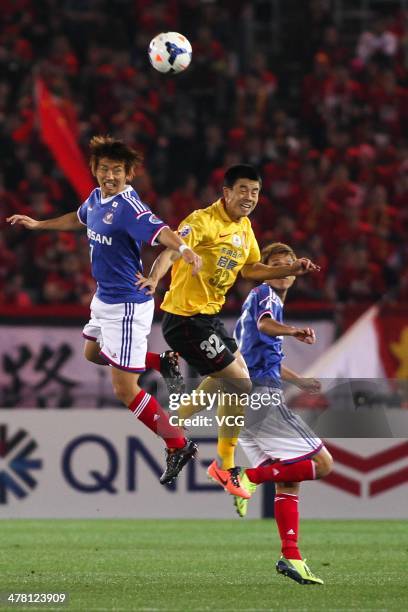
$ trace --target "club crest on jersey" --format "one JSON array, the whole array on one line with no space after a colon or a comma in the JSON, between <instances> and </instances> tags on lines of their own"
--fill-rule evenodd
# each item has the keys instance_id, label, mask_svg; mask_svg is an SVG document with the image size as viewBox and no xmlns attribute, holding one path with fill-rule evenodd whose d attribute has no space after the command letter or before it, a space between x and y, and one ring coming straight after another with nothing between
<instances>
[{"instance_id":1,"label":"club crest on jersey","mask_svg":"<svg viewBox=\"0 0 408 612\"><path fill-rule=\"evenodd\" d=\"M162 223L161 219L156 216L157 215L151 214L149 218L150 223L154 224L158 224Z\"/></svg>"},{"instance_id":2,"label":"club crest on jersey","mask_svg":"<svg viewBox=\"0 0 408 612\"><path fill-rule=\"evenodd\" d=\"M192 227L189 225L184 225L178 232L181 237L185 237L192 232Z\"/></svg>"},{"instance_id":3,"label":"club crest on jersey","mask_svg":"<svg viewBox=\"0 0 408 612\"><path fill-rule=\"evenodd\" d=\"M114 216L112 211L108 211L104 216L103 218L103 222L107 224L112 224L113 220L113 216Z\"/></svg>"},{"instance_id":4,"label":"club crest on jersey","mask_svg":"<svg viewBox=\"0 0 408 612\"><path fill-rule=\"evenodd\" d=\"M242 245L242 241L240 236L237 234L233 234L232 239L232 244L237 247L239 247Z\"/></svg>"}]
</instances>

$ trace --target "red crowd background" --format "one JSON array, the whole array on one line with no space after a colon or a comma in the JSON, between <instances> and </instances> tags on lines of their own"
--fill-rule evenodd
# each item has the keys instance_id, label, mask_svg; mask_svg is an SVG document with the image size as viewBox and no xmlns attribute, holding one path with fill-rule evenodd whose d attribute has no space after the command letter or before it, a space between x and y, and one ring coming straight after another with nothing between
<instances>
[{"instance_id":1,"label":"red crowd background","mask_svg":"<svg viewBox=\"0 0 408 612\"><path fill-rule=\"evenodd\" d=\"M3 0L0 18L0 145L3 157L0 172L0 304L3 309L55 305L88 305L94 289L85 234L81 233L30 233L23 229L6 227L5 217L17 212L41 219L74 210L81 203L40 137L34 92L35 78L42 77L85 155L89 138L96 133L111 133L142 150L146 161L134 184L142 199L174 228L191 210L208 205L219 197L223 173L229 165L243 161L258 166L263 178L262 194L252 222L261 246L275 239L291 244L299 256L308 256L321 265L322 273L297 281L290 302L326 306L353 304L363 307L385 296L390 303L408 300L408 88L408 15L394 2L387 3L387 10L369 16L352 31L346 31L334 20L333 3L327 0L283 4L281 30L271 39L266 25L272 18L270 2L227 1L222 3L187 0L161 2L145 0ZM146 49L151 38L160 31L181 30L193 43L193 61L187 72L174 78L160 75L149 66ZM228 296L226 309L236 313L251 287L242 278ZM147 269L157 252L147 248L144 256Z\"/></svg>"}]
</instances>

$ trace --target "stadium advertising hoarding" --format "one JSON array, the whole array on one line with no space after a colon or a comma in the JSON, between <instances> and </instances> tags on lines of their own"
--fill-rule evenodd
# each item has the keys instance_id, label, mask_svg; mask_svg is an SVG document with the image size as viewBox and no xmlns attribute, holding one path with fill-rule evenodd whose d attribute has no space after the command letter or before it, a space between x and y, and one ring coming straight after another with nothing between
<instances>
[{"instance_id":1,"label":"stadium advertising hoarding","mask_svg":"<svg viewBox=\"0 0 408 612\"><path fill-rule=\"evenodd\" d=\"M117 406L117 402L114 398L111 385L109 368L92 364L86 361L83 356L83 347L82 328L36 326L36 327L16 326L1 326L0 367L0 406L9 407L54 407L58 408L79 407L93 408ZM334 324L330 321L317 321L314 326L320 342L312 347L301 346L301 343L287 343L285 350L292 367L300 371L316 359L331 345L334 335ZM168 348L162 336L160 325L155 323L149 336L149 350L159 352ZM233 327L236 319L226 319L225 324L230 331Z\"/></svg>"},{"instance_id":2,"label":"stadium advertising hoarding","mask_svg":"<svg viewBox=\"0 0 408 612\"><path fill-rule=\"evenodd\" d=\"M208 481L205 470L215 456L215 438L201 440L199 457L188 464L174 484L165 487L158 482L165 463L162 441L148 432L125 410L76 410L62 411L50 410L46 411L22 410L0 410L0 517L7 518L27 517L140 518L225 518L233 516L232 499L217 485ZM253 503L253 516L260 517L261 495Z\"/></svg>"},{"instance_id":3,"label":"stadium advertising hoarding","mask_svg":"<svg viewBox=\"0 0 408 612\"><path fill-rule=\"evenodd\" d=\"M215 437L201 438L199 457L188 464L175 484L165 487L159 484L158 479L164 465L163 445L159 439L145 433L126 410L43 410L0 410L0 518L230 518L234 516L232 498L206 479L206 469L215 454ZM312 518L407 518L408 441L391 437L366 439L354 438L325 440L335 459L334 472L324 481L303 483L301 487L302 516ZM259 518L270 504L264 498L265 489L260 486L250 503L248 517ZM244 463L241 453L238 460Z\"/></svg>"},{"instance_id":4,"label":"stadium advertising hoarding","mask_svg":"<svg viewBox=\"0 0 408 612\"><path fill-rule=\"evenodd\" d=\"M36 327L5 326L1 328L2 345L0 349L1 358L0 379L0 405L6 407L37 407L41 408L54 407L60 408L75 407L101 407L105 405L111 406L114 401L108 368L97 366L86 361L83 355L82 328L35 326Z\"/></svg>"}]
</instances>

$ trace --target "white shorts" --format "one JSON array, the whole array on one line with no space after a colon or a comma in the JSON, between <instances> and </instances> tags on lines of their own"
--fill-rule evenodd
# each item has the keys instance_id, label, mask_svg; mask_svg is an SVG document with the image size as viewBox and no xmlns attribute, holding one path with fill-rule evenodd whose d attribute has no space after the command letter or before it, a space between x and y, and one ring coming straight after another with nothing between
<instances>
[{"instance_id":1,"label":"white shorts","mask_svg":"<svg viewBox=\"0 0 408 612\"><path fill-rule=\"evenodd\" d=\"M248 407L245 419L245 425L239 437L239 443L250 461L252 468L273 460L280 460L284 462L294 462L311 457L321 450L323 443L300 417L293 412L286 406L282 390L264 386L255 386L252 393L270 395L271 400L257 412Z\"/></svg>"},{"instance_id":2,"label":"white shorts","mask_svg":"<svg viewBox=\"0 0 408 612\"><path fill-rule=\"evenodd\" d=\"M145 363L147 348L147 337L151 330L154 311L154 300L149 300L142 303L132 303L106 304L94 295L91 304L91 317L83 330L83 335L86 339L98 342L101 348L100 354L109 364L123 370L133 372L142 372L146 370Z\"/></svg>"}]
</instances>

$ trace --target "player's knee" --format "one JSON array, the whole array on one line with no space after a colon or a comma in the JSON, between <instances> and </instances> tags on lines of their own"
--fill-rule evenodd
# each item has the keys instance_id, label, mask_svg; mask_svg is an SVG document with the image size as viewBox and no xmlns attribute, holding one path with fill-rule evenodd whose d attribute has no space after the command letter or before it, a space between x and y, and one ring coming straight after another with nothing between
<instances>
[{"instance_id":1,"label":"player's knee","mask_svg":"<svg viewBox=\"0 0 408 612\"><path fill-rule=\"evenodd\" d=\"M300 483L296 482L282 482L278 483L275 483L275 488L276 494L281 494L298 495L299 493L300 487Z\"/></svg>"},{"instance_id":2,"label":"player's knee","mask_svg":"<svg viewBox=\"0 0 408 612\"><path fill-rule=\"evenodd\" d=\"M324 447L318 454L315 459L316 465L316 478L322 478L328 475L332 471L333 467L333 459L331 455Z\"/></svg>"},{"instance_id":3,"label":"player's knee","mask_svg":"<svg viewBox=\"0 0 408 612\"><path fill-rule=\"evenodd\" d=\"M236 393L243 394L248 394L251 392L252 386L251 380L248 378L243 376L242 378L238 378L229 380L226 386Z\"/></svg>"},{"instance_id":4,"label":"player's knee","mask_svg":"<svg viewBox=\"0 0 408 612\"><path fill-rule=\"evenodd\" d=\"M116 397L119 401L128 406L133 400L136 394L134 390L129 388L129 386L121 381L113 381L113 390Z\"/></svg>"}]
</instances>

